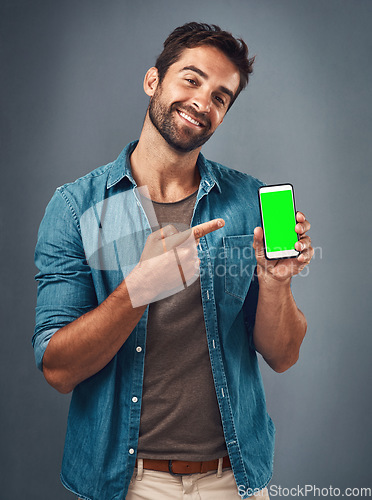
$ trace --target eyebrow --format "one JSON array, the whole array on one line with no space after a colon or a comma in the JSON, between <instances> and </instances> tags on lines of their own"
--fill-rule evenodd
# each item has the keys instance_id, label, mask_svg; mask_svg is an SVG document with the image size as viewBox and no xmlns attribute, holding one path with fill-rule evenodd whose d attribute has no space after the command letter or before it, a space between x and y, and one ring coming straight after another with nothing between
<instances>
[{"instance_id":1,"label":"eyebrow","mask_svg":"<svg viewBox=\"0 0 372 500\"><path fill-rule=\"evenodd\" d=\"M209 77L204 71L192 65L190 66L186 66L181 69L180 72L189 70L194 72L196 73L203 78L207 80ZM230 97L230 101L232 101L234 97L234 95L232 91L224 86L219 86L219 90L225 94Z\"/></svg>"}]
</instances>

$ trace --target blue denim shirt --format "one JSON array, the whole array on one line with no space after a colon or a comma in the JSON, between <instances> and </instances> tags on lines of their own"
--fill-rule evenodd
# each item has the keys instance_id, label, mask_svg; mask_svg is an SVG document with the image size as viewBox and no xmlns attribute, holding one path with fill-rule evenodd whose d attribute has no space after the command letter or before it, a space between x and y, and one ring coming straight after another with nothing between
<instances>
[{"instance_id":1,"label":"blue denim shirt","mask_svg":"<svg viewBox=\"0 0 372 500\"><path fill-rule=\"evenodd\" d=\"M254 274L256 264L253 247L253 229L260 224L257 190L262 183L250 176L207 160L200 153L197 163L201 178L191 226L222 216L226 223L224 227L201 238L199 248L201 293L209 352L215 387L226 443L237 485L247 498L249 491L267 486L272 474L275 429L266 409L265 397L252 337L258 289ZM44 352L51 337L56 331L98 305L114 290L137 263L147 237L151 233L150 225L136 192L136 184L131 173L129 157L135 146L134 142L126 147L115 161L97 169L72 183L59 187L48 205L40 227L34 262L39 269L35 332L32 340L37 364L41 370ZM100 372L79 384L73 391L70 407L61 475L63 485L84 500L124 500L135 465L141 410L141 401L146 343L147 308L137 325L117 354Z\"/></svg>"}]
</instances>

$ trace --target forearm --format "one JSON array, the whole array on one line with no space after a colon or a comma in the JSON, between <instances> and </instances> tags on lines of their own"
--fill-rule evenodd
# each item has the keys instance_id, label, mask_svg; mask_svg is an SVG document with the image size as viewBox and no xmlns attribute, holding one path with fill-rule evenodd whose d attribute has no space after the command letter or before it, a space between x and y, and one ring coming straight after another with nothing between
<instances>
[{"instance_id":1,"label":"forearm","mask_svg":"<svg viewBox=\"0 0 372 500\"><path fill-rule=\"evenodd\" d=\"M97 307L59 330L53 335L46 349L43 359L43 372L48 383L62 393L67 393L73 390L76 385L98 372L110 362L127 339L137 324L146 309L146 305L134 308L131 302L126 282L124 280L108 298ZM137 284L140 279L136 277Z\"/></svg>"},{"instance_id":2,"label":"forearm","mask_svg":"<svg viewBox=\"0 0 372 500\"><path fill-rule=\"evenodd\" d=\"M305 335L307 326L305 317L297 307L291 292L290 283L290 279L283 282L265 277L259 281L259 293L253 339L256 350L262 355L267 363L277 372L283 372L292 366L298 359L300 346Z\"/></svg>"}]
</instances>

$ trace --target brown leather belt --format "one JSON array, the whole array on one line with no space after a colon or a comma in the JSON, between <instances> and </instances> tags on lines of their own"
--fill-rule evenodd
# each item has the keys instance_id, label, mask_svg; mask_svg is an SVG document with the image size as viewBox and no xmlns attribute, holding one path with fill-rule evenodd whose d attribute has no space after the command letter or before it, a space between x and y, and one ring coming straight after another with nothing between
<instances>
[{"instance_id":1,"label":"brown leather belt","mask_svg":"<svg viewBox=\"0 0 372 500\"><path fill-rule=\"evenodd\" d=\"M198 462L194 461L166 460L147 459L143 459L143 468L163 472L169 472L172 474L178 474L182 475L187 474L204 473L218 469L218 459L207 461L202 461ZM224 456L223 461L222 468L230 468L231 464L228 456ZM136 459L136 467L138 467L138 462Z\"/></svg>"}]
</instances>

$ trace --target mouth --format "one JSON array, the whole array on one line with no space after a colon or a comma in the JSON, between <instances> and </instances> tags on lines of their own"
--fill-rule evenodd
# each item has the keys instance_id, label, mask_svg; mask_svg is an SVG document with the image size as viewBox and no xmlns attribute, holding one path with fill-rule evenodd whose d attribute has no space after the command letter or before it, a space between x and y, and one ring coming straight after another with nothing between
<instances>
[{"instance_id":1,"label":"mouth","mask_svg":"<svg viewBox=\"0 0 372 500\"><path fill-rule=\"evenodd\" d=\"M183 111L177 109L177 112L179 116L185 120L190 124L193 125L198 128L203 128L206 126L188 114Z\"/></svg>"}]
</instances>

